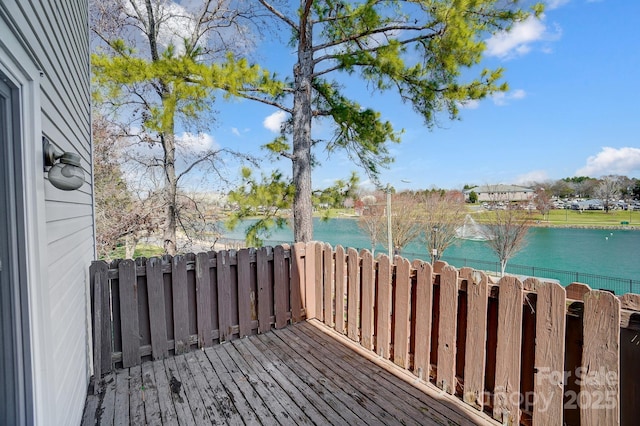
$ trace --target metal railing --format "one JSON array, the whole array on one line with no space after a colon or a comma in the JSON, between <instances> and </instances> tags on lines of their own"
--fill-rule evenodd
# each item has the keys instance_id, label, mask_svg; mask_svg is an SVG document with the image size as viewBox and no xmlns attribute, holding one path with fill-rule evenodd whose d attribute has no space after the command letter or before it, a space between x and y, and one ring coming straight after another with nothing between
<instances>
[{"instance_id":1,"label":"metal railing","mask_svg":"<svg viewBox=\"0 0 640 426\"><path fill-rule=\"evenodd\" d=\"M623 278L606 276L581 272L561 270L542 267L521 265L508 263L505 272L510 274L528 276L539 278L555 279L565 286L573 282L578 282L589 285L591 288L612 291L616 294L633 293L640 293L640 280L627 279ZM500 273L500 262L444 256L441 259L456 267L471 267L476 269Z\"/></svg>"}]
</instances>

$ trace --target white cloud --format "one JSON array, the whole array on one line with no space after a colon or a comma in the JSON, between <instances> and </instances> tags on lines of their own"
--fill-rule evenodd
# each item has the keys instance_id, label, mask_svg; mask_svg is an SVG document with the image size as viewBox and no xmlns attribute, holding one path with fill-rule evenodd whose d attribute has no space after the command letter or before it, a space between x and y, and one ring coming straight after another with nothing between
<instances>
[{"instance_id":1,"label":"white cloud","mask_svg":"<svg viewBox=\"0 0 640 426\"><path fill-rule=\"evenodd\" d=\"M547 3L545 10L551 10L556 9L570 2L572 0L548 0Z\"/></svg>"},{"instance_id":2,"label":"white cloud","mask_svg":"<svg viewBox=\"0 0 640 426\"><path fill-rule=\"evenodd\" d=\"M183 148L195 152L204 152L211 149L216 149L218 146L214 139L211 135L204 133L198 134L194 134L190 132L184 132L181 134L176 136L176 140L179 145Z\"/></svg>"},{"instance_id":3,"label":"white cloud","mask_svg":"<svg viewBox=\"0 0 640 426\"><path fill-rule=\"evenodd\" d=\"M263 122L263 126L272 132L276 133L280 133L282 123L287 119L287 113L283 111L278 111L266 117Z\"/></svg>"},{"instance_id":4,"label":"white cloud","mask_svg":"<svg viewBox=\"0 0 640 426\"><path fill-rule=\"evenodd\" d=\"M468 100L466 101L462 101L458 103L459 108L464 109L476 109L480 106L480 102L477 100Z\"/></svg>"},{"instance_id":5,"label":"white cloud","mask_svg":"<svg viewBox=\"0 0 640 426\"><path fill-rule=\"evenodd\" d=\"M518 89L508 92L499 92L492 95L491 98L493 100L494 104L499 106L503 106L508 104L510 100L518 100L526 98L526 91L522 89Z\"/></svg>"},{"instance_id":6,"label":"white cloud","mask_svg":"<svg viewBox=\"0 0 640 426\"><path fill-rule=\"evenodd\" d=\"M543 182L548 180L548 173L544 170L534 170L518 176L514 180L514 184L519 185L527 185L531 183L538 182Z\"/></svg>"},{"instance_id":7,"label":"white cloud","mask_svg":"<svg viewBox=\"0 0 640 426\"><path fill-rule=\"evenodd\" d=\"M231 129L232 134L234 134L236 136L240 136L240 132L237 128L233 127Z\"/></svg>"},{"instance_id":8,"label":"white cloud","mask_svg":"<svg viewBox=\"0 0 640 426\"><path fill-rule=\"evenodd\" d=\"M616 174L628 176L637 175L640 170L640 148L630 147L615 148L609 147L603 147L601 151L597 154L588 158L585 166L576 171L576 176L585 176L596 177L605 175Z\"/></svg>"},{"instance_id":9,"label":"white cloud","mask_svg":"<svg viewBox=\"0 0 640 426\"><path fill-rule=\"evenodd\" d=\"M561 29L555 25L555 31L551 32L544 23L544 15L539 19L533 16L531 16L523 21L515 24L510 31L503 31L496 34L486 40L486 55L506 59L527 54L532 50L532 44L541 41L553 41L558 39L561 35ZM544 47L542 51L549 51L549 47Z\"/></svg>"},{"instance_id":10,"label":"white cloud","mask_svg":"<svg viewBox=\"0 0 640 426\"><path fill-rule=\"evenodd\" d=\"M193 40L198 23L194 12L175 2L167 1L169 2L159 2L157 6L156 16L158 27L157 39L159 44L166 49L170 44L174 46L176 54L180 55L184 53L184 39ZM146 22L148 20L146 10L146 6L142 0L136 0L133 2L125 2L126 12ZM206 34L201 34L198 40L198 45L203 45L207 43L207 38ZM136 3L135 8L132 3Z\"/></svg>"}]
</instances>

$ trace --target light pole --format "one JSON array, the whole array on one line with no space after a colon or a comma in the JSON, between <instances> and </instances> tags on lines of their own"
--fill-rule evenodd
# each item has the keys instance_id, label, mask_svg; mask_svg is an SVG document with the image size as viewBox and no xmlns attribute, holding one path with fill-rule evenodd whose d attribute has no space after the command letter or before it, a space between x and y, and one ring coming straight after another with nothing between
<instances>
[{"instance_id":1,"label":"light pole","mask_svg":"<svg viewBox=\"0 0 640 426\"><path fill-rule=\"evenodd\" d=\"M436 242L437 238L438 226L433 225L432 230L432 241L433 245L432 252L432 265L434 264L437 259L438 253L437 244Z\"/></svg>"},{"instance_id":2,"label":"light pole","mask_svg":"<svg viewBox=\"0 0 640 426\"><path fill-rule=\"evenodd\" d=\"M631 192L631 188L629 187L627 187L627 208L629 212L629 225L631 225L632 209L631 202L631 198L630 196Z\"/></svg>"},{"instance_id":3,"label":"light pole","mask_svg":"<svg viewBox=\"0 0 640 426\"><path fill-rule=\"evenodd\" d=\"M386 189L386 197L387 208L386 206L387 214L387 228L388 248L388 252L389 258L393 260L394 252L394 246L392 240L392 224L391 215L392 217L391 208L391 185L387 182ZM412 181L401 179L401 182L409 183Z\"/></svg>"}]
</instances>

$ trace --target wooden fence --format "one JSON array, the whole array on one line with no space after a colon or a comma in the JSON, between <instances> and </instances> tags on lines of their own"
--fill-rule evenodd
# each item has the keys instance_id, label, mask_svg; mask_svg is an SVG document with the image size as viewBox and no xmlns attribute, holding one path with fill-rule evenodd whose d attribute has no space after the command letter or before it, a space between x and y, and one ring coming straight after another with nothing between
<instances>
[{"instance_id":1,"label":"wooden fence","mask_svg":"<svg viewBox=\"0 0 640 426\"><path fill-rule=\"evenodd\" d=\"M504 423L549 424L599 424L631 424L640 401L640 295L617 296L576 283L564 288L557 284L506 277L494 284L484 273L467 268L457 269L442 262L430 263L380 256L376 259L368 252L314 243L292 245L171 257L93 263L91 267L94 332L94 363L97 377L115 367L136 365L145 359L156 359L301 321L316 318L369 350L407 370Z\"/></svg>"}]
</instances>

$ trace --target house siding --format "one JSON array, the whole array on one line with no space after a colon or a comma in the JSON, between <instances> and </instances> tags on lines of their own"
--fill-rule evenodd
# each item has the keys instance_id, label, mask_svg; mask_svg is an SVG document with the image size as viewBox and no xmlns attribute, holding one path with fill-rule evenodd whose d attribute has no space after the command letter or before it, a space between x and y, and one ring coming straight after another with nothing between
<instances>
[{"instance_id":1,"label":"house siding","mask_svg":"<svg viewBox=\"0 0 640 426\"><path fill-rule=\"evenodd\" d=\"M95 255L92 182L88 9L88 0L1 0L0 14L12 29L16 39L22 41L20 47L33 59L40 74L37 84L37 104L33 105L33 120L39 123L41 133L25 142L36 144L35 152L41 152L41 136L47 137L58 150L74 152L80 155L86 183L77 191L61 191L50 184L45 173L35 176L35 188L25 188L35 192L36 204L41 208L35 213L45 234L36 239L47 248L26 248L38 252L42 275L27 283L37 298L31 301L32 310L34 390L35 420L37 424L71 425L80 423L91 369L89 344L90 338L88 268ZM26 169L42 169L42 157L24 160L37 162Z\"/></svg>"}]
</instances>

